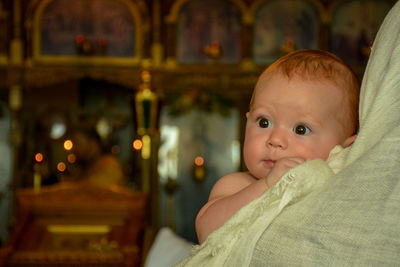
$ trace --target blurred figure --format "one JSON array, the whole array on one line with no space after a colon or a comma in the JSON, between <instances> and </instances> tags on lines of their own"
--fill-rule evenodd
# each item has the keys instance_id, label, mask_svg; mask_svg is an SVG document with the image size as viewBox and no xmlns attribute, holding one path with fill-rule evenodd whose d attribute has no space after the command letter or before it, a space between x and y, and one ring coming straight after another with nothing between
<instances>
[{"instance_id":1,"label":"blurred figure","mask_svg":"<svg viewBox=\"0 0 400 267\"><path fill-rule=\"evenodd\" d=\"M94 184L107 187L113 185L118 185L122 186L126 184L122 166L118 158L111 154L105 152L102 146L101 139L95 128L90 127L81 127L71 130L71 139L73 143L73 146L72 150L76 157L75 168L71 175L74 180L87 180Z\"/></svg>"}]
</instances>

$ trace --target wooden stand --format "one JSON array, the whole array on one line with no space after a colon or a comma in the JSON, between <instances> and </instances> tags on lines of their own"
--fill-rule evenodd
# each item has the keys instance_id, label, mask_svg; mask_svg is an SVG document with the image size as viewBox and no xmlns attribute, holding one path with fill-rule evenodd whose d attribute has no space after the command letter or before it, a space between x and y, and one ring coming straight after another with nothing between
<instances>
[{"instance_id":1,"label":"wooden stand","mask_svg":"<svg viewBox=\"0 0 400 267\"><path fill-rule=\"evenodd\" d=\"M0 251L0 266L123 266L127 267L140 266L142 262L143 244L148 212L148 195L143 193L129 191L121 187L103 188L87 183L64 183L57 185L43 188L37 192L32 189L25 189L17 191L18 222L12 233L8 242Z\"/></svg>"}]
</instances>

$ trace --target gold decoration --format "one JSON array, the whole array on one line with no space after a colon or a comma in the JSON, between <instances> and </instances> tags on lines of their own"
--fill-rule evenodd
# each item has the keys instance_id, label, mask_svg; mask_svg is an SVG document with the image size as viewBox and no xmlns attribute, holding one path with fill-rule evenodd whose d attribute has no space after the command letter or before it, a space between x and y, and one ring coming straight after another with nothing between
<instances>
[{"instance_id":1,"label":"gold decoration","mask_svg":"<svg viewBox=\"0 0 400 267\"><path fill-rule=\"evenodd\" d=\"M217 60L221 58L222 54L222 48L220 44L221 43L216 42L212 42L212 44L204 47L204 53L209 57L214 60Z\"/></svg>"},{"instance_id":2,"label":"gold decoration","mask_svg":"<svg viewBox=\"0 0 400 267\"><path fill-rule=\"evenodd\" d=\"M137 129L137 134L142 135L149 133L155 133L157 129L158 103L158 98L156 94L151 90L151 74L147 71L143 71L141 75L142 83L140 84L138 93L135 96L135 102Z\"/></svg>"},{"instance_id":3,"label":"gold decoration","mask_svg":"<svg viewBox=\"0 0 400 267\"><path fill-rule=\"evenodd\" d=\"M179 116L187 113L195 109L202 111L213 113L217 113L225 117L230 116L231 112L232 103L222 94L206 92L194 88L183 94L175 94L170 96L170 99L168 99L169 107L169 114L172 116Z\"/></svg>"}]
</instances>

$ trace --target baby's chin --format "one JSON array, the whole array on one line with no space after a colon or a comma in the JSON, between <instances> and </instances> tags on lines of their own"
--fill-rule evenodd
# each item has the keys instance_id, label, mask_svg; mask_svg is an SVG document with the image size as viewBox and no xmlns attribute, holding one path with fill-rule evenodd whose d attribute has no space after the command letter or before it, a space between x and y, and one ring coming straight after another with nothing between
<instances>
[{"instance_id":1,"label":"baby's chin","mask_svg":"<svg viewBox=\"0 0 400 267\"><path fill-rule=\"evenodd\" d=\"M265 168L261 171L257 170L259 171L249 172L249 174L256 180L265 179L267 177L271 170L270 168L266 169Z\"/></svg>"}]
</instances>

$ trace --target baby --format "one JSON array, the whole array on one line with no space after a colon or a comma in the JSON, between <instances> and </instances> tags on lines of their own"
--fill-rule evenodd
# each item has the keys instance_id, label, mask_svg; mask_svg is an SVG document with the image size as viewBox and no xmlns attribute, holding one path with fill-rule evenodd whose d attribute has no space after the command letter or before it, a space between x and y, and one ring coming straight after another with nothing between
<instances>
[{"instance_id":1,"label":"baby","mask_svg":"<svg viewBox=\"0 0 400 267\"><path fill-rule=\"evenodd\" d=\"M207 236L221 226L236 212L242 207L262 195L264 191L276 184L284 173L290 169L308 160L320 158L326 161L331 150L337 145L344 147L351 145L355 139L358 126L358 106L360 86L359 80L347 65L340 59L329 52L317 50L298 50L281 58L269 66L260 76L255 87L250 104L250 110L246 115L247 119L243 153L248 172L231 173L219 179L212 189L208 201L199 212L196 219L196 227L199 243L203 242Z\"/></svg>"}]
</instances>

